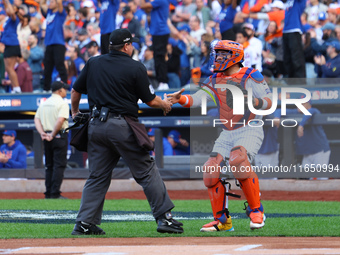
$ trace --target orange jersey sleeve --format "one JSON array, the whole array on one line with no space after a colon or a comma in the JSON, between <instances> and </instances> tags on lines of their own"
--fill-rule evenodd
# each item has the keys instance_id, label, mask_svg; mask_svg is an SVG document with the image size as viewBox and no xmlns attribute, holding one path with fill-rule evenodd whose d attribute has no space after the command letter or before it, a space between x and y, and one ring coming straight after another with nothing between
<instances>
[{"instance_id":1,"label":"orange jersey sleeve","mask_svg":"<svg viewBox=\"0 0 340 255\"><path fill-rule=\"evenodd\" d=\"M250 8L250 12L260 12L262 8L265 4L268 4L268 0L258 0L255 5Z\"/></svg>"}]
</instances>

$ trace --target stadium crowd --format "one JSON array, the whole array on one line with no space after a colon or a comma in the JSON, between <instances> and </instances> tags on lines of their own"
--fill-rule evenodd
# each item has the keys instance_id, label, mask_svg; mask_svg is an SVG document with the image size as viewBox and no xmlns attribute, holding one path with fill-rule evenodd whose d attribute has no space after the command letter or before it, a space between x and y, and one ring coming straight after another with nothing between
<instances>
[{"instance_id":1,"label":"stadium crowd","mask_svg":"<svg viewBox=\"0 0 340 255\"><path fill-rule=\"evenodd\" d=\"M0 93L41 92L50 90L50 84L58 78L72 86L84 65L89 58L108 52L108 37L111 31L118 28L128 28L134 36L140 39L140 43L133 43L134 49L133 58L146 66L151 83L156 90L181 87L190 83L190 78L207 77L212 74L210 55L210 42L215 39L234 40L244 45L245 53L244 66L258 68L275 85L285 84L281 78L340 78L340 60L338 54L340 50L340 5L333 0L288 0L284 2L277 0L188 0L156 0L149 2L142 0L46 0L2 0L0 7L0 30L1 34L0 53ZM158 25L158 30L152 27L152 23ZM162 12L156 10L165 5Z\"/></svg>"}]
</instances>

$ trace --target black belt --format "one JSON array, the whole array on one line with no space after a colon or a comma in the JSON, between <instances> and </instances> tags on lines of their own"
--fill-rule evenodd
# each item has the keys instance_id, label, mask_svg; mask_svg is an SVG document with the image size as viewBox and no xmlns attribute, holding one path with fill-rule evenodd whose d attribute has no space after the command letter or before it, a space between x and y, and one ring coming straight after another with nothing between
<instances>
[{"instance_id":1,"label":"black belt","mask_svg":"<svg viewBox=\"0 0 340 255\"><path fill-rule=\"evenodd\" d=\"M56 133L60 135L64 134L64 130L61 130ZM47 130L43 132L47 133L51 133L53 132L49 130ZM66 133L68 132L67 130Z\"/></svg>"},{"instance_id":2,"label":"black belt","mask_svg":"<svg viewBox=\"0 0 340 255\"><path fill-rule=\"evenodd\" d=\"M124 116L124 115L114 112L109 112L108 114L108 118L120 118ZM98 110L98 114L96 114L92 117L96 118L100 117L100 110Z\"/></svg>"}]
</instances>

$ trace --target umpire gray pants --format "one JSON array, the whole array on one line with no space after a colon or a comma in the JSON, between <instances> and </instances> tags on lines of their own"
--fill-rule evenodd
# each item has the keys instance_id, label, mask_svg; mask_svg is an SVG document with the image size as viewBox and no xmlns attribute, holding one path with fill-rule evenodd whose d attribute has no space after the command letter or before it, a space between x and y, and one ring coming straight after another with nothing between
<instances>
[{"instance_id":1,"label":"umpire gray pants","mask_svg":"<svg viewBox=\"0 0 340 255\"><path fill-rule=\"evenodd\" d=\"M83 190L80 208L76 221L82 221L98 225L101 223L102 213L106 194L111 182L112 172L121 156L127 164L136 182L142 186L145 194L149 203L154 217L157 218L166 212L171 210L174 206L168 195L167 191L154 160L150 158L149 152L143 149L139 146L131 129L123 117L111 117L105 122L101 122L96 118L90 121L88 131L88 154L90 175L86 182ZM119 208L111 208L114 210L119 210Z\"/></svg>"}]
</instances>

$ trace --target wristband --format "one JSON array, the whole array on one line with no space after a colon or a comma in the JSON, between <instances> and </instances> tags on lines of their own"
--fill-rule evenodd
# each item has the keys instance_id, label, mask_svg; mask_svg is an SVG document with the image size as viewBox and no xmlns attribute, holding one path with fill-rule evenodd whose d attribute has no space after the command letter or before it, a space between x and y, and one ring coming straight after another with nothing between
<instances>
[{"instance_id":1,"label":"wristband","mask_svg":"<svg viewBox=\"0 0 340 255\"><path fill-rule=\"evenodd\" d=\"M190 107L192 103L191 96L189 95L181 95L180 99L178 103L182 105L184 107Z\"/></svg>"}]
</instances>

